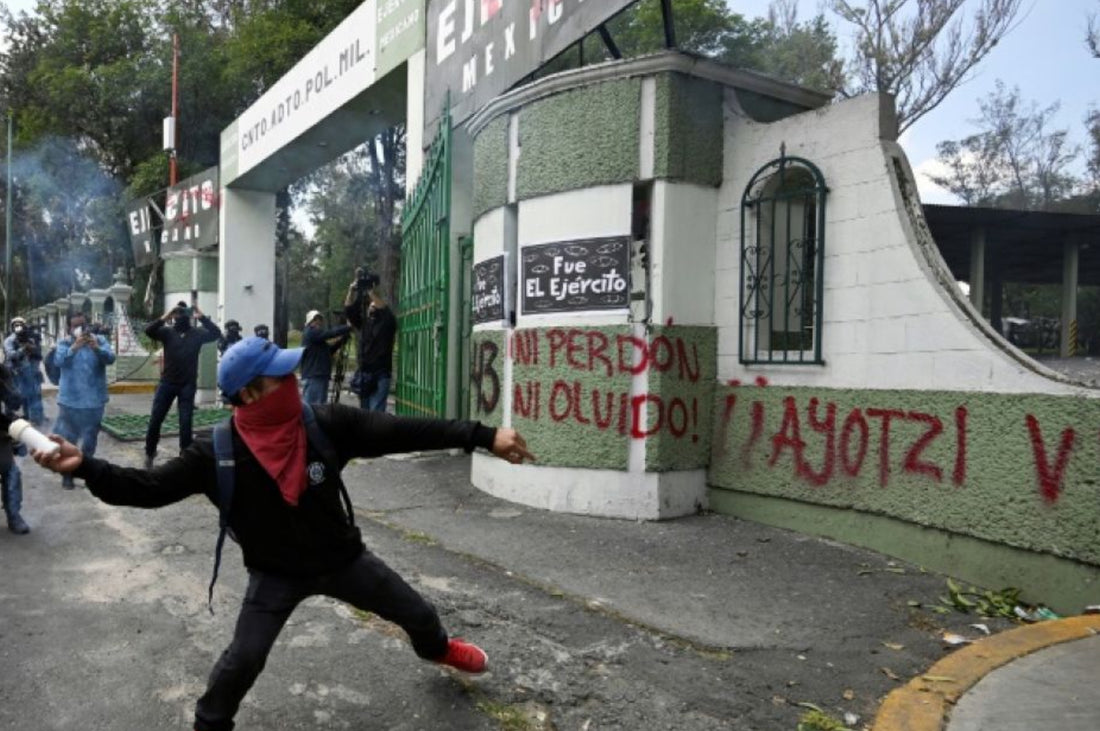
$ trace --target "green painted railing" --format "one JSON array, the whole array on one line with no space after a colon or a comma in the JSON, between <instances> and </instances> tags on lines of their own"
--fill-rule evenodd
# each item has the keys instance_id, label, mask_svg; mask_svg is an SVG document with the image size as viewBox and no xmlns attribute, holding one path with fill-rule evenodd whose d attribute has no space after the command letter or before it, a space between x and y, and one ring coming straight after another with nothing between
<instances>
[{"instance_id":1,"label":"green painted railing","mask_svg":"<svg viewBox=\"0 0 1100 731\"><path fill-rule=\"evenodd\" d=\"M447 403L448 305L450 288L449 269L451 194L451 118L446 108L440 119L439 131L430 148L420 182L407 200L402 219L401 294L398 330L397 377L395 400L397 414L445 417Z\"/></svg>"}]
</instances>

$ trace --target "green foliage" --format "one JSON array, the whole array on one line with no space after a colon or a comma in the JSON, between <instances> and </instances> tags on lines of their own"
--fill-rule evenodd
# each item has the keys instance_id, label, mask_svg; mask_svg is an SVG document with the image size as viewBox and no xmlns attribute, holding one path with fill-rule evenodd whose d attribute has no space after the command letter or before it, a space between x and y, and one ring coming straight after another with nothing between
<instances>
[{"instance_id":1,"label":"green foliage","mask_svg":"<svg viewBox=\"0 0 1100 731\"><path fill-rule=\"evenodd\" d=\"M989 590L981 590L972 586L964 589L948 577L947 581L948 595L940 597L941 606L966 614L975 614L982 617L998 617L1014 619L1016 615L1014 610L1019 603L1021 590L1013 587L1006 588L996 592Z\"/></svg>"},{"instance_id":2,"label":"green foliage","mask_svg":"<svg viewBox=\"0 0 1100 731\"><path fill-rule=\"evenodd\" d=\"M849 731L849 727L841 721L826 713L818 708L813 708L800 716L796 731Z\"/></svg>"},{"instance_id":3,"label":"green foliage","mask_svg":"<svg viewBox=\"0 0 1100 731\"><path fill-rule=\"evenodd\" d=\"M6 46L0 53L0 101L14 113L16 135L13 222L13 297L16 308L48 302L75 289L106 285L117 268L133 269L128 234L124 228L123 202L164 190L168 184L168 160L161 148L161 121L171 110L173 34L178 37L180 49L178 166L180 179L218 163L221 131L359 4L361 0L167 0L155 4L129 0L40 0L34 13L13 15L0 7L0 20L6 28ZM137 273L134 302L140 304L148 273ZM288 241L300 242L302 236L287 232Z\"/></svg>"},{"instance_id":4,"label":"green foliage","mask_svg":"<svg viewBox=\"0 0 1100 731\"><path fill-rule=\"evenodd\" d=\"M838 44L824 16L820 14L808 21L799 22L795 5L776 4L767 18L749 19L731 10L723 0L676 0L674 7L676 48L739 67L768 74L783 80L829 91L840 87L843 65L837 58ZM664 24L659 0L641 0L607 23L609 34L625 59L659 52L665 48ZM583 40L585 65L609 60L610 54L597 32ZM581 54L574 50L565 53L541 71L540 76L579 66Z\"/></svg>"},{"instance_id":5,"label":"green foliage","mask_svg":"<svg viewBox=\"0 0 1100 731\"><path fill-rule=\"evenodd\" d=\"M1070 142L1068 129L1051 129L1051 123L1060 106L1056 103L1041 109L1035 102L1027 103L1022 99L1018 88L1009 89L999 80L995 90L979 101L980 116L972 122L978 131L962 139L941 142L937 147L939 160L947 169L947 174L929 176L932 181L958 197L967 205L973 205L1038 210L1073 210L1080 205L1069 205L1088 184L1071 173L1082 149Z\"/></svg>"}]
</instances>

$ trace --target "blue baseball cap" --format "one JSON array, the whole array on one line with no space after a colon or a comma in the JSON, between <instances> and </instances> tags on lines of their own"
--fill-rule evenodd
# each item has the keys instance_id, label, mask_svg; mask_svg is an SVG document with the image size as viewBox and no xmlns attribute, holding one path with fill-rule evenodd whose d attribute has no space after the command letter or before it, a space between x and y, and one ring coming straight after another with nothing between
<instances>
[{"instance_id":1,"label":"blue baseball cap","mask_svg":"<svg viewBox=\"0 0 1100 731\"><path fill-rule=\"evenodd\" d=\"M233 397L251 381L260 376L271 376L276 377L288 375L296 369L304 352L302 348L282 349L272 342L260 337L250 336L234 344L226 350L218 366L218 384L221 391L228 397Z\"/></svg>"}]
</instances>

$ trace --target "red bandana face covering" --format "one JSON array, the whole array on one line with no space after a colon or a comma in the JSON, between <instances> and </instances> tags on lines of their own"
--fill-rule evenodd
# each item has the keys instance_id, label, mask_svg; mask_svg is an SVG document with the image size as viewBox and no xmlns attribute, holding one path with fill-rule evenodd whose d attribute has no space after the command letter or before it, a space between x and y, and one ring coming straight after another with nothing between
<instances>
[{"instance_id":1,"label":"red bandana face covering","mask_svg":"<svg viewBox=\"0 0 1100 731\"><path fill-rule=\"evenodd\" d=\"M301 495L306 487L307 439L302 417L302 405L296 377L292 374L283 379L279 387L251 404L235 407L234 422L243 441L265 470L277 483L284 500L292 506L297 506Z\"/></svg>"}]
</instances>

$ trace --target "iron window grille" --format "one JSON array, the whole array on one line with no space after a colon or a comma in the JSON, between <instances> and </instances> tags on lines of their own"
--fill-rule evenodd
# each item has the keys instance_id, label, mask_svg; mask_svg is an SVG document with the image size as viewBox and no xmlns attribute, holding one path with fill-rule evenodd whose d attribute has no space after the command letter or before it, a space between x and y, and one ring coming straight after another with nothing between
<instances>
[{"instance_id":1,"label":"iron window grille","mask_svg":"<svg viewBox=\"0 0 1100 731\"><path fill-rule=\"evenodd\" d=\"M807 160L782 154L762 167L750 179L741 199L739 359L742 364L768 363L822 365L822 307L824 271L826 185L819 169Z\"/></svg>"}]
</instances>

